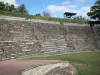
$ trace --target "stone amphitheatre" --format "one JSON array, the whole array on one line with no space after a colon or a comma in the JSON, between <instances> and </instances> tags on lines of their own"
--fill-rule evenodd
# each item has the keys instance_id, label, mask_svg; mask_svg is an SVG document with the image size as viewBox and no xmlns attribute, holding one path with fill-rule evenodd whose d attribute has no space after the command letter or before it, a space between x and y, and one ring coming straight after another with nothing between
<instances>
[{"instance_id":1,"label":"stone amphitheatre","mask_svg":"<svg viewBox=\"0 0 100 75\"><path fill-rule=\"evenodd\" d=\"M42 61L36 60L38 61L20 61L10 60L13 59L22 58L26 56L45 56L49 55L62 54L70 52L82 52L95 51L99 51L100 47L100 28L98 25L93 27L88 26L90 25L85 24L81 24L65 23L61 24L58 22L53 22L38 20L28 20L11 17L6 17L5 20L0 19L0 68L0 75L15 75L13 74L17 73L17 75L77 75L77 70L68 62L61 61L55 60L48 61L46 60ZM8 63L12 63L8 67L12 67L12 69L7 68L7 62ZM4 68L6 68L8 69L4 71ZM17 68L15 70L15 64ZM26 65L28 66L25 66ZM5 72L7 73L4 73Z\"/></svg>"}]
</instances>

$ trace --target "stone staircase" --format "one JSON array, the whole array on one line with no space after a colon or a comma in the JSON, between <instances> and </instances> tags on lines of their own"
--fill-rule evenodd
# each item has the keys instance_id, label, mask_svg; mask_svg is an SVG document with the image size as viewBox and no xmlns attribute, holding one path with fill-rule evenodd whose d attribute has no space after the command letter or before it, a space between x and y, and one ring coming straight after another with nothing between
<instances>
[{"instance_id":1,"label":"stone staircase","mask_svg":"<svg viewBox=\"0 0 100 75\"><path fill-rule=\"evenodd\" d=\"M44 54L49 54L54 53L52 54L62 52L66 51L66 42L64 40L60 40L59 43L56 39L56 41L52 41L54 40L52 39L45 42L42 42L42 43Z\"/></svg>"}]
</instances>

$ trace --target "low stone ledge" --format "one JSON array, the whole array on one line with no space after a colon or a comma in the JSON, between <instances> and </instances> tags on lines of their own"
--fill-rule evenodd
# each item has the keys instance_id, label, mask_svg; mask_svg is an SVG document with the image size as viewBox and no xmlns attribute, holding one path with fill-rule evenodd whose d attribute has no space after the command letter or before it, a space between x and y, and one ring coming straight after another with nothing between
<instances>
[{"instance_id":1,"label":"low stone ledge","mask_svg":"<svg viewBox=\"0 0 100 75\"><path fill-rule=\"evenodd\" d=\"M56 63L46 64L40 65L42 64L40 64L27 67L25 67L25 68L20 70L17 74L18 75L78 75L78 73L75 67L74 67L68 62L61 62L63 61L57 63L56 61Z\"/></svg>"}]
</instances>

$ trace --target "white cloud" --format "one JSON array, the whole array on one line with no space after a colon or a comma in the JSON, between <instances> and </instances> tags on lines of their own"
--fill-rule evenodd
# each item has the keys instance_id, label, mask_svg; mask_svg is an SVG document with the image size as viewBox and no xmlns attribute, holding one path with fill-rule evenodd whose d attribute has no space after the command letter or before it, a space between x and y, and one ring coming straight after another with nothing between
<instances>
[{"instance_id":1,"label":"white cloud","mask_svg":"<svg viewBox=\"0 0 100 75\"><path fill-rule=\"evenodd\" d=\"M72 10L68 7L64 6L59 6L53 5L49 5L47 8L47 10L51 12L52 13L57 13L62 12L62 13L67 11L70 12L78 12L76 10Z\"/></svg>"},{"instance_id":2,"label":"white cloud","mask_svg":"<svg viewBox=\"0 0 100 75\"><path fill-rule=\"evenodd\" d=\"M51 13L64 12L67 10L70 10L65 6L58 6L54 5L50 5L47 7L47 11L48 9Z\"/></svg>"},{"instance_id":3,"label":"white cloud","mask_svg":"<svg viewBox=\"0 0 100 75\"><path fill-rule=\"evenodd\" d=\"M0 2L3 1L5 3L14 4L17 8L18 4L16 2L16 0L0 0Z\"/></svg>"},{"instance_id":4,"label":"white cloud","mask_svg":"<svg viewBox=\"0 0 100 75\"><path fill-rule=\"evenodd\" d=\"M69 0L65 1L62 3L64 5L71 4L71 1Z\"/></svg>"},{"instance_id":5,"label":"white cloud","mask_svg":"<svg viewBox=\"0 0 100 75\"><path fill-rule=\"evenodd\" d=\"M84 2L86 0L75 0L79 2Z\"/></svg>"},{"instance_id":6,"label":"white cloud","mask_svg":"<svg viewBox=\"0 0 100 75\"><path fill-rule=\"evenodd\" d=\"M48 7L47 5L47 10L50 11L53 15L57 13L62 13L63 14L65 12L74 12L78 14L79 16L88 17L87 15L87 11L88 13L90 10L90 6L85 6L77 10L72 10L70 7L74 8L72 7L76 7L73 5L71 6L71 4L69 8L69 5L68 7L64 6L59 6L53 5L49 5Z\"/></svg>"},{"instance_id":7,"label":"white cloud","mask_svg":"<svg viewBox=\"0 0 100 75\"><path fill-rule=\"evenodd\" d=\"M90 10L90 6L84 6L86 7L82 7L78 12L78 14L83 16L84 17L88 17L87 14Z\"/></svg>"},{"instance_id":8,"label":"white cloud","mask_svg":"<svg viewBox=\"0 0 100 75\"><path fill-rule=\"evenodd\" d=\"M72 8L76 8L76 5L70 5L67 7Z\"/></svg>"}]
</instances>

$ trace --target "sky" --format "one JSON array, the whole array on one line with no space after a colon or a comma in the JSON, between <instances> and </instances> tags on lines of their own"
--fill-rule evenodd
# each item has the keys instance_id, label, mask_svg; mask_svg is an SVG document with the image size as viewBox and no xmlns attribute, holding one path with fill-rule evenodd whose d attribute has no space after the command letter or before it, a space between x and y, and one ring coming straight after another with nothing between
<instances>
[{"instance_id":1,"label":"sky","mask_svg":"<svg viewBox=\"0 0 100 75\"><path fill-rule=\"evenodd\" d=\"M4 3L8 2L6 3L13 4L17 7L22 4L25 4L27 9L30 14L34 15L38 13L42 14L45 10L50 12L51 14L51 16L56 17L64 18L62 17L64 17L63 14L65 12L73 12L77 13L77 16L82 16L88 18L87 13L88 12L90 11L90 6L91 8L92 4L93 6L96 0L0 0L1 1L5 2Z\"/></svg>"}]
</instances>

